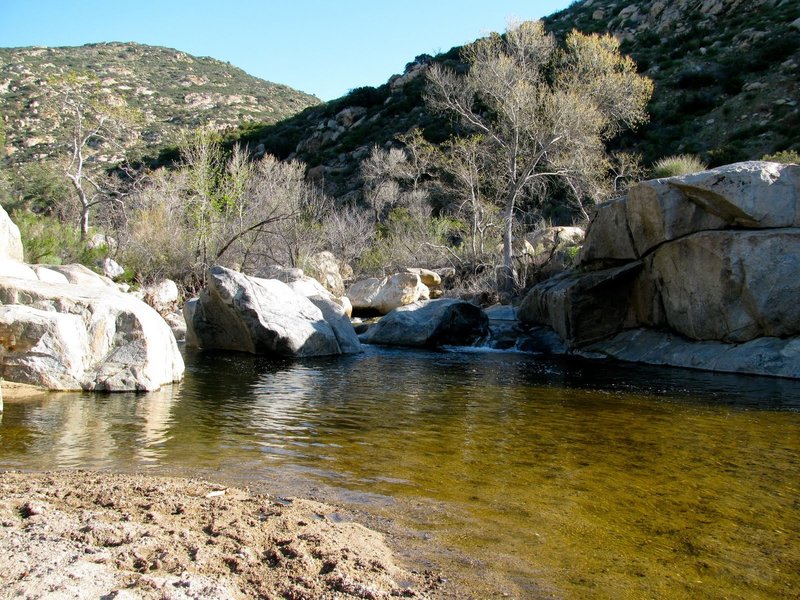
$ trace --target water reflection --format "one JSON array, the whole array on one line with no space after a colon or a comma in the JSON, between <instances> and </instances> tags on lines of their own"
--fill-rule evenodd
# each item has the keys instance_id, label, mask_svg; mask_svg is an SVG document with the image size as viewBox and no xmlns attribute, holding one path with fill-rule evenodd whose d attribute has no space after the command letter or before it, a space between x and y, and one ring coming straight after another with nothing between
<instances>
[{"instance_id":1,"label":"water reflection","mask_svg":"<svg viewBox=\"0 0 800 600\"><path fill-rule=\"evenodd\" d=\"M364 355L292 362L229 354L186 354L188 373L183 383L146 396L55 395L29 402L8 402L0 430L0 466L30 469L86 467L204 476L268 488L315 486L348 501L362 501L471 558L459 575L480 591L502 590L516 597L789 597L800 585L800 509L796 477L800 452L800 384L791 381L601 363L545 362L526 355L446 353L369 349Z\"/></svg>"}]
</instances>

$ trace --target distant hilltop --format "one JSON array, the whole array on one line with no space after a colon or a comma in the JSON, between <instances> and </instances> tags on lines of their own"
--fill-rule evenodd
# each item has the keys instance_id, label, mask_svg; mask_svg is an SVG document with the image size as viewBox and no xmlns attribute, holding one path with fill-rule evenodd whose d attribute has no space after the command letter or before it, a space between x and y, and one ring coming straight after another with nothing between
<instances>
[{"instance_id":1,"label":"distant hilltop","mask_svg":"<svg viewBox=\"0 0 800 600\"><path fill-rule=\"evenodd\" d=\"M58 109L49 100L48 80L71 72L90 73L104 92L118 96L138 112L137 132L130 141L142 152L152 153L162 146L174 144L180 129L206 125L221 131L248 122L275 123L321 101L317 97L284 86L259 79L228 63L206 57L196 57L174 49L130 43L92 43L78 47L46 47L0 48L0 108L4 120L6 157L13 162L45 158L55 151L53 111Z\"/></svg>"}]
</instances>

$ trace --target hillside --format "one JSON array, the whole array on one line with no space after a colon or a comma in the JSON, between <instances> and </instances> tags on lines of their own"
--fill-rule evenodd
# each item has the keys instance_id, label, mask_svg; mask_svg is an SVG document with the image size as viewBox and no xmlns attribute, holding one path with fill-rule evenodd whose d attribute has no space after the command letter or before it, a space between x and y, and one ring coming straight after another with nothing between
<instances>
[{"instance_id":1,"label":"hillside","mask_svg":"<svg viewBox=\"0 0 800 600\"><path fill-rule=\"evenodd\" d=\"M222 130L252 121L268 124L278 122L320 101L313 96L256 78L229 64L207 57L196 57L173 49L129 43L102 43L73 47L51 48L0 48L0 110L4 118L6 155L14 162L45 157L53 152L56 138L53 134L55 106L49 103L48 80L71 72L92 73L102 92L119 96L138 112L139 122L132 140L141 152L153 153L160 147L174 143L178 130L203 124Z\"/></svg>"},{"instance_id":2,"label":"hillside","mask_svg":"<svg viewBox=\"0 0 800 600\"><path fill-rule=\"evenodd\" d=\"M753 158L780 150L800 148L800 4L794 0L638 0L586 0L544 19L547 28L560 38L573 28L586 32L610 32L623 40L622 49L633 56L642 72L655 81L655 94L649 108L651 123L615 143L621 147L642 154L646 166L663 156L682 152L699 154L713 166ZM428 113L423 100L426 66L434 60L457 65L460 48L435 57L421 55L407 65L404 72L376 88L359 88L342 98L309 109L274 126L242 128L235 139L265 145L267 150L281 157L294 156L309 163L311 176L326 184L328 191L340 196L359 189L358 164L374 145L394 144L396 136L419 126L430 141L442 141L448 134L447 120Z\"/></svg>"}]
</instances>

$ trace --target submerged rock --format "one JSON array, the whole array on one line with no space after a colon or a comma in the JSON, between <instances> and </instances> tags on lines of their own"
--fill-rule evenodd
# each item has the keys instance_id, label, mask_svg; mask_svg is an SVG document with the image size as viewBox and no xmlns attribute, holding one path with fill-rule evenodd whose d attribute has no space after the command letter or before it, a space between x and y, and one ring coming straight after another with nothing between
<instances>
[{"instance_id":1,"label":"submerged rock","mask_svg":"<svg viewBox=\"0 0 800 600\"><path fill-rule=\"evenodd\" d=\"M473 345L485 337L489 331L488 318L480 308L470 303L454 299L436 299L396 308L360 336L362 342L372 344L423 347L433 347L445 345Z\"/></svg>"},{"instance_id":2,"label":"submerged rock","mask_svg":"<svg viewBox=\"0 0 800 600\"><path fill-rule=\"evenodd\" d=\"M187 344L205 349L221 349L295 357L330 355L360 351L357 340L355 344L344 334L343 311L340 315L331 306L324 306L332 322L327 321L322 310L306 297L296 293L286 284L275 279L259 279L216 266L209 269L207 286L198 298L187 302L184 311L187 327Z\"/></svg>"}]
</instances>

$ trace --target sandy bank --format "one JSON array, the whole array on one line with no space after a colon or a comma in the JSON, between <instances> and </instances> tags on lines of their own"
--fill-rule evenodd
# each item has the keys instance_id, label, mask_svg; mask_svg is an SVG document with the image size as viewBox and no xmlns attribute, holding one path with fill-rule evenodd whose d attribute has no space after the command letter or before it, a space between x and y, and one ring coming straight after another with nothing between
<instances>
[{"instance_id":1,"label":"sandy bank","mask_svg":"<svg viewBox=\"0 0 800 600\"><path fill-rule=\"evenodd\" d=\"M116 598L175 599L193 598L378 599L394 597L441 598L434 575L412 573L398 566L381 535L347 519L332 506L306 500L287 500L234 488L224 488L204 481L77 471L38 474L0 473L0 591L1 597Z\"/></svg>"}]
</instances>

